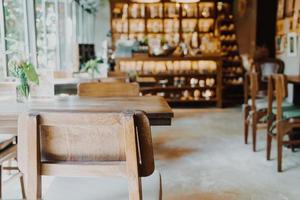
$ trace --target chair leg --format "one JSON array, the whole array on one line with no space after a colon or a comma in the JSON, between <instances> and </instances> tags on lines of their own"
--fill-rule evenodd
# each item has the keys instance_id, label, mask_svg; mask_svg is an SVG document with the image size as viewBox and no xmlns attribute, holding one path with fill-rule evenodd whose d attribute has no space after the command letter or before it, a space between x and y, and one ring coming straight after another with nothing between
<instances>
[{"instance_id":1,"label":"chair leg","mask_svg":"<svg viewBox=\"0 0 300 200\"><path fill-rule=\"evenodd\" d=\"M282 152L283 150L282 137L280 132L278 132L277 135L277 170L278 172L282 172Z\"/></svg>"},{"instance_id":2,"label":"chair leg","mask_svg":"<svg viewBox=\"0 0 300 200\"><path fill-rule=\"evenodd\" d=\"M245 144L248 144L248 140L249 128L248 113L249 115L249 108L246 107L244 113L245 111L244 116L244 140Z\"/></svg>"},{"instance_id":3,"label":"chair leg","mask_svg":"<svg viewBox=\"0 0 300 200\"><path fill-rule=\"evenodd\" d=\"M272 140L272 136L271 135L267 133L267 156L266 154L267 160L270 160L271 154Z\"/></svg>"},{"instance_id":4,"label":"chair leg","mask_svg":"<svg viewBox=\"0 0 300 200\"><path fill-rule=\"evenodd\" d=\"M2 199L2 165L0 165L0 199Z\"/></svg>"},{"instance_id":5,"label":"chair leg","mask_svg":"<svg viewBox=\"0 0 300 200\"><path fill-rule=\"evenodd\" d=\"M257 129L257 120L255 112L253 115L252 124L252 133L253 147L253 151L256 152L256 143Z\"/></svg>"},{"instance_id":6,"label":"chair leg","mask_svg":"<svg viewBox=\"0 0 300 200\"><path fill-rule=\"evenodd\" d=\"M37 200L42 199L41 190L41 181L39 180L37 180L41 178L42 177L39 176L35 177L27 177L25 178L26 194L26 198L32 200Z\"/></svg>"},{"instance_id":7,"label":"chair leg","mask_svg":"<svg viewBox=\"0 0 300 200\"><path fill-rule=\"evenodd\" d=\"M26 199L25 189L24 182L23 174L20 174L20 182L21 188L22 198L25 199Z\"/></svg>"},{"instance_id":8,"label":"chair leg","mask_svg":"<svg viewBox=\"0 0 300 200\"><path fill-rule=\"evenodd\" d=\"M249 124L247 119L244 123L244 140L245 144L248 144L248 140L249 128Z\"/></svg>"},{"instance_id":9,"label":"chair leg","mask_svg":"<svg viewBox=\"0 0 300 200\"><path fill-rule=\"evenodd\" d=\"M295 151L296 153L295 146L294 144L290 144L289 147L292 149L290 150L294 153ZM293 139L291 134L289 134L289 141L292 141Z\"/></svg>"},{"instance_id":10,"label":"chair leg","mask_svg":"<svg viewBox=\"0 0 300 200\"><path fill-rule=\"evenodd\" d=\"M130 200L142 200L142 193L141 178L139 177L131 177L129 179L128 177L128 181L129 197Z\"/></svg>"}]
</instances>

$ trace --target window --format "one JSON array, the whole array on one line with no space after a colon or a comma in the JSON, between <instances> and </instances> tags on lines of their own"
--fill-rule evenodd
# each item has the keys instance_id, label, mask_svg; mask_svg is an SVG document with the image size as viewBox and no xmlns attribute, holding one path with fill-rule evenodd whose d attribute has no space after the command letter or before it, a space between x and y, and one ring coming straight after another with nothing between
<instances>
[{"instance_id":1,"label":"window","mask_svg":"<svg viewBox=\"0 0 300 200\"><path fill-rule=\"evenodd\" d=\"M3 0L3 8L4 22L4 26L2 27L4 30L3 32L5 40L1 40L6 44L1 45L5 45L6 57L6 67L8 62L13 59L26 59L28 55L26 55L27 50L26 49L24 31L25 33L24 20L25 19L24 12L24 1L22 0Z\"/></svg>"},{"instance_id":2,"label":"window","mask_svg":"<svg viewBox=\"0 0 300 200\"><path fill-rule=\"evenodd\" d=\"M59 54L58 56L57 35L57 20L56 9L57 9L55 1L43 0L36 0L35 5L36 3L36 24L37 46L37 53L38 67L52 69L56 69L59 64L58 62Z\"/></svg>"},{"instance_id":3,"label":"window","mask_svg":"<svg viewBox=\"0 0 300 200\"><path fill-rule=\"evenodd\" d=\"M10 60L15 59L28 59L29 55L34 57L33 62L37 61L37 67L58 70L72 69L75 49L74 43L94 43L94 22L95 18L93 13L89 11L77 0L4 0L0 0L0 80L7 75L7 67ZM34 20L31 19L35 16ZM36 30L33 29L34 25ZM36 41L36 43L31 41Z\"/></svg>"}]
</instances>

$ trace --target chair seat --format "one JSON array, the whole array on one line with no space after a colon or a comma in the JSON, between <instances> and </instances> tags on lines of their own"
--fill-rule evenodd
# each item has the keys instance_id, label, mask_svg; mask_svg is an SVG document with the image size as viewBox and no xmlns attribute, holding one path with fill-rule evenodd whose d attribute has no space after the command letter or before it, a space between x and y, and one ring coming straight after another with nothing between
<instances>
[{"instance_id":1,"label":"chair seat","mask_svg":"<svg viewBox=\"0 0 300 200\"><path fill-rule=\"evenodd\" d=\"M263 98L259 99L256 99L256 106L257 110L263 110L268 108L268 102L267 98ZM292 106L292 104L286 101L284 101L282 105L284 107L288 107ZM252 101L250 98L248 101L248 105L252 106ZM276 107L276 101L273 102L273 107Z\"/></svg>"},{"instance_id":2,"label":"chair seat","mask_svg":"<svg viewBox=\"0 0 300 200\"><path fill-rule=\"evenodd\" d=\"M16 135L12 134L0 134L0 151L1 151L13 144L14 144L14 143L16 140Z\"/></svg>"},{"instance_id":3,"label":"chair seat","mask_svg":"<svg viewBox=\"0 0 300 200\"><path fill-rule=\"evenodd\" d=\"M283 117L282 115L283 119L297 118L300 117L300 106L291 105L289 106L284 106L282 107ZM277 110L276 108L273 108L273 113L276 114Z\"/></svg>"},{"instance_id":4,"label":"chair seat","mask_svg":"<svg viewBox=\"0 0 300 200\"><path fill-rule=\"evenodd\" d=\"M300 117L300 108L299 106L295 106L294 105L287 107L283 107L283 119L287 119Z\"/></svg>"},{"instance_id":5,"label":"chair seat","mask_svg":"<svg viewBox=\"0 0 300 200\"><path fill-rule=\"evenodd\" d=\"M126 178L107 177L95 178L61 177L56 177L45 192L45 200L63 200L67 199L78 200L109 200L107 199L116 200L128 200L128 186ZM160 173L155 171L152 175L148 177L142 178L142 182L143 200L159 200L161 193L160 187L161 183L160 178Z\"/></svg>"},{"instance_id":6,"label":"chair seat","mask_svg":"<svg viewBox=\"0 0 300 200\"><path fill-rule=\"evenodd\" d=\"M282 117L283 120L295 118L300 118L300 107L290 104L290 106L286 106L288 105L282 107L283 116ZM269 133L276 135L277 131L276 128L276 124L279 122L275 120L270 128ZM276 110L275 106L272 110L272 111L274 115L275 116L277 112L277 108Z\"/></svg>"}]
</instances>

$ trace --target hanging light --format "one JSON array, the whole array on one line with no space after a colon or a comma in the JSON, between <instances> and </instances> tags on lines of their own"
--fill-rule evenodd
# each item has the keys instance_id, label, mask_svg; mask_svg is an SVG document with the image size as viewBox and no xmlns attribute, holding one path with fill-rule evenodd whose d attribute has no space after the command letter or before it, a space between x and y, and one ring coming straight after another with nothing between
<instances>
[{"instance_id":1,"label":"hanging light","mask_svg":"<svg viewBox=\"0 0 300 200\"><path fill-rule=\"evenodd\" d=\"M199 0L171 0L172 2L181 3L197 3L201 1Z\"/></svg>"},{"instance_id":2,"label":"hanging light","mask_svg":"<svg viewBox=\"0 0 300 200\"><path fill-rule=\"evenodd\" d=\"M161 1L159 0L132 0L132 2L139 3L158 3Z\"/></svg>"}]
</instances>

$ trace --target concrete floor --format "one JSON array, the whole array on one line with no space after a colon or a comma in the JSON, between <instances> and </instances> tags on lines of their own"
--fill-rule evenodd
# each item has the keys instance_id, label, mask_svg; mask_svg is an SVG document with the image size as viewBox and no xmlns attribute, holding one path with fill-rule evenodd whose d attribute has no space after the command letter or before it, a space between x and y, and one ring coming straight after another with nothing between
<instances>
[{"instance_id":1,"label":"concrete floor","mask_svg":"<svg viewBox=\"0 0 300 200\"><path fill-rule=\"evenodd\" d=\"M276 173L276 161L275 146L271 149L273 150L272 161L265 161L265 135L263 131L259 133L258 152L254 154L251 149L251 145L243 145L242 113L240 107L233 109L201 109L175 110L175 118L171 127L154 127L152 131L156 163L156 169L160 171L162 175L163 185L163 199L170 200L285 200L300 200L300 152L294 153L287 149L284 150L284 157L283 162L285 171L282 173ZM4 197L14 199L19 198L19 183L15 180L4 186ZM47 182L45 186L47 189Z\"/></svg>"}]
</instances>

